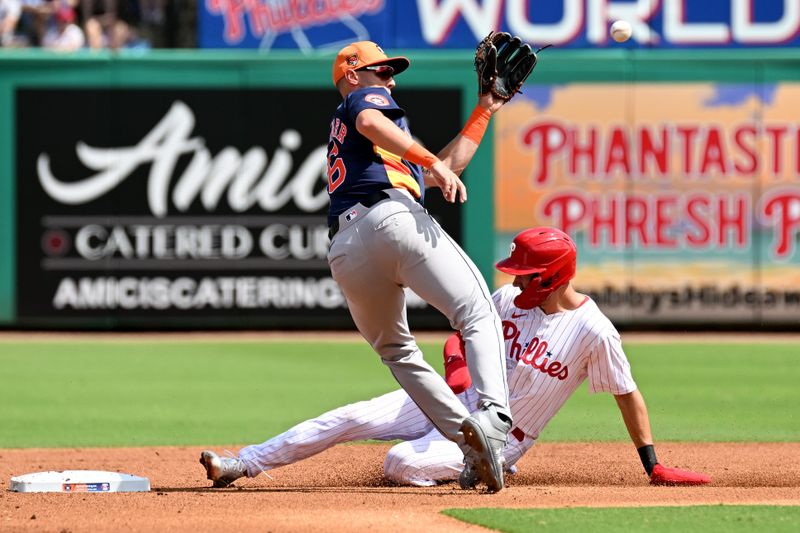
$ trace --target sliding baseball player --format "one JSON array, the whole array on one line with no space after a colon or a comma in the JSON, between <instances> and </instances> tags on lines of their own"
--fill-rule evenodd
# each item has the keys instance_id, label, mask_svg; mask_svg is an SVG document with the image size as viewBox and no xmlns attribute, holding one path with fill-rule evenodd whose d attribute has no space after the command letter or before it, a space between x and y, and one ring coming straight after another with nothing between
<instances>
[{"instance_id":1,"label":"sliding baseball player","mask_svg":"<svg viewBox=\"0 0 800 533\"><path fill-rule=\"evenodd\" d=\"M710 479L703 474L662 466L656 457L646 405L634 381L616 329L589 297L577 292L571 284L576 268L576 248L569 236L554 228L541 227L522 231L512 242L510 256L496 264L499 270L514 276L513 284L501 287L492 296L502 320L510 394L510 405L514 422L503 454L505 469L510 469L535 443L541 432L574 391L588 378L590 392L607 392L614 396L630 436L652 484L693 485L709 483ZM404 441L390 449L384 463L385 478L398 483L422 486L458 479L463 488L475 487L479 480L477 473L464 463L464 457L458 445L442 436L403 390L398 390L371 400L344 406L302 423L263 443L243 448L236 457L224 457L207 450L203 455L208 478L214 481L214 486L226 486L243 476L254 477L262 472L299 461L340 443L367 439ZM445 380L465 406L475 406L478 397L466 367L463 342L457 332L445 344Z\"/></svg>"}]
</instances>

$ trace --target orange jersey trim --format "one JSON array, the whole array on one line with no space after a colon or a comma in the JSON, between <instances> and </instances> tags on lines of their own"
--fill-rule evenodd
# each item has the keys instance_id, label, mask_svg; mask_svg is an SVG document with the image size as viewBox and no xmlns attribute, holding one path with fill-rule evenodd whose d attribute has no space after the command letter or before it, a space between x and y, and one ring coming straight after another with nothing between
<instances>
[{"instance_id":1,"label":"orange jersey trim","mask_svg":"<svg viewBox=\"0 0 800 533\"><path fill-rule=\"evenodd\" d=\"M375 153L381 157L387 176L393 188L406 189L416 198L421 198L421 193L419 184L413 177L409 168L403 163L402 158L375 145L373 145Z\"/></svg>"}]
</instances>

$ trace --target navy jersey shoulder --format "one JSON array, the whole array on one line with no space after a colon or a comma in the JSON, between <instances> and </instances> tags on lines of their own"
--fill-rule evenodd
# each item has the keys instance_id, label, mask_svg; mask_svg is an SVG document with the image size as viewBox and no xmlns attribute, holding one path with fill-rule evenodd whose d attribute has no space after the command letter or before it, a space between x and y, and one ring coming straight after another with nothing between
<instances>
[{"instance_id":1,"label":"navy jersey shoulder","mask_svg":"<svg viewBox=\"0 0 800 533\"><path fill-rule=\"evenodd\" d=\"M358 115L366 109L377 109L404 131L410 134L404 112L396 103L387 89L380 87L370 87L352 91L335 110L331 123L327 155L328 191L330 198L329 223L346 210L374 192L393 187L409 188L421 200L424 194L424 184L420 167L403 160L375 146L372 142L357 131L356 122Z\"/></svg>"},{"instance_id":2,"label":"navy jersey shoulder","mask_svg":"<svg viewBox=\"0 0 800 533\"><path fill-rule=\"evenodd\" d=\"M366 109L378 109L392 119L397 119L406 115L394 100L387 89L380 87L368 87L354 91L347 96L343 102L343 107L348 116L354 123L356 118L360 112Z\"/></svg>"}]
</instances>

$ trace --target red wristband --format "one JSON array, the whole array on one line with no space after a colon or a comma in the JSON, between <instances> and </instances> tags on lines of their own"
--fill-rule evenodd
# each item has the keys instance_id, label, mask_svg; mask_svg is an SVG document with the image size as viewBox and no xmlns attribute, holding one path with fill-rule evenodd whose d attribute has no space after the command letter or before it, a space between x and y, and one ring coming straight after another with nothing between
<instances>
[{"instance_id":1,"label":"red wristband","mask_svg":"<svg viewBox=\"0 0 800 533\"><path fill-rule=\"evenodd\" d=\"M429 168L438 161L438 158L433 154L416 142L413 142L402 156L402 159L420 165L424 168Z\"/></svg>"},{"instance_id":2,"label":"red wristband","mask_svg":"<svg viewBox=\"0 0 800 533\"><path fill-rule=\"evenodd\" d=\"M491 113L479 105L476 105L471 114L467 122L461 132L461 135L471 140L479 145L488 126L489 121L491 117Z\"/></svg>"}]
</instances>

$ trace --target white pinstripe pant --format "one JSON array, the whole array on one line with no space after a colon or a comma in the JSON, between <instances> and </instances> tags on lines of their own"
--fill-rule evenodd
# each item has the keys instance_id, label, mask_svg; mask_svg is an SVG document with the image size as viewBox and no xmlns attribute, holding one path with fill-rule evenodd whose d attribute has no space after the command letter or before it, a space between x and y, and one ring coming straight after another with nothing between
<instances>
[{"instance_id":1,"label":"white pinstripe pant","mask_svg":"<svg viewBox=\"0 0 800 533\"><path fill-rule=\"evenodd\" d=\"M442 436L403 390L398 390L373 399L343 406L301 423L261 444L244 447L238 454L248 467L248 477L255 477L261 472L299 461L321 452L339 443L363 440L404 440L389 450L384 463L384 474L387 479L402 484L429 486L438 482L457 479L463 467L463 454L458 445ZM512 436L505 450L506 466L510 467L534 444L534 440L526 436L521 443ZM479 395L471 388L457 397L466 406L475 406Z\"/></svg>"}]
</instances>

